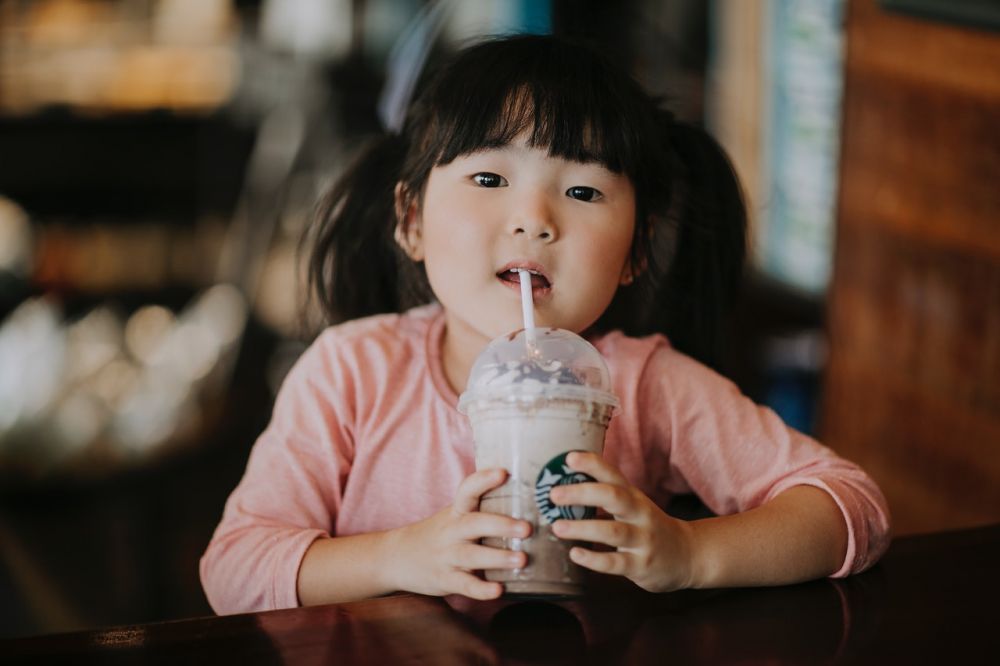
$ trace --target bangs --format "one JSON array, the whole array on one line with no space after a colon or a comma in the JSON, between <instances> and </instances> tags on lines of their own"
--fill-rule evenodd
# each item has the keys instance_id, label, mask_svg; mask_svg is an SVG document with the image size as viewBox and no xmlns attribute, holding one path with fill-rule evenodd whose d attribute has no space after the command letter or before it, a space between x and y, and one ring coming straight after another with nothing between
<instances>
[{"instance_id":1,"label":"bangs","mask_svg":"<svg viewBox=\"0 0 1000 666\"><path fill-rule=\"evenodd\" d=\"M596 162L613 172L635 176L642 156L639 148L646 121L635 102L637 87L629 78L621 76L596 55L555 42L531 37L503 41L501 48L493 48L494 42L486 42L466 51L462 59L444 70L427 102L429 116L433 119L424 138L424 145L436 155L435 164L446 164L463 155L508 145L525 132L529 146L547 149L549 155L577 162Z\"/></svg>"}]
</instances>

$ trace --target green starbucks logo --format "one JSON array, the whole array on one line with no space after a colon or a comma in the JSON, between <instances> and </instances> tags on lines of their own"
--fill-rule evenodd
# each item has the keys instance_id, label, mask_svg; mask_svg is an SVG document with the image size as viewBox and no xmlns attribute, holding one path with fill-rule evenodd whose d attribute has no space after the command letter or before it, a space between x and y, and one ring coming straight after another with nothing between
<instances>
[{"instance_id":1,"label":"green starbucks logo","mask_svg":"<svg viewBox=\"0 0 1000 666\"><path fill-rule=\"evenodd\" d=\"M550 491L554 486L596 481L592 476L570 469L565 462L568 451L555 457L543 466L537 478L535 486L535 499L543 522L549 524L561 519L577 520L594 518L596 514L596 508L589 506L574 506L553 504L550 499Z\"/></svg>"}]
</instances>

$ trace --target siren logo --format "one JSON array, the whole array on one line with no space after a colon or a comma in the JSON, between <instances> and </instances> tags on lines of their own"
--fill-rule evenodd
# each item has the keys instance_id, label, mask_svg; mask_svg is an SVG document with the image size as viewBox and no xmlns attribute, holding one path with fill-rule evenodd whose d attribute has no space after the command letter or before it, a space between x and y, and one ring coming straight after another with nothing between
<instances>
[{"instance_id":1,"label":"siren logo","mask_svg":"<svg viewBox=\"0 0 1000 666\"><path fill-rule=\"evenodd\" d=\"M537 478L535 488L535 499L543 523L550 524L560 519L579 520L593 518L596 514L595 508L588 506L579 506L557 505L550 500L550 490L555 486L596 481L593 477L573 470L567 466L565 461L568 451L555 457L543 466Z\"/></svg>"}]
</instances>

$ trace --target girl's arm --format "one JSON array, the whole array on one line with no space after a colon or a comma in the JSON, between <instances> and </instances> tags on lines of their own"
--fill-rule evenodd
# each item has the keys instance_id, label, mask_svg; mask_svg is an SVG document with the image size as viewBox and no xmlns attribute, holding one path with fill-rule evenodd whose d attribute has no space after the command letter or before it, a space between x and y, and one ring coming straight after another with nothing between
<instances>
[{"instance_id":1,"label":"girl's arm","mask_svg":"<svg viewBox=\"0 0 1000 666\"><path fill-rule=\"evenodd\" d=\"M814 440L785 426L774 413L751 402L728 380L662 344L648 354L632 352L643 363L639 383L622 381L616 386L623 400L623 414L636 414L637 448L617 450L616 462L634 471L638 455L648 474L636 477L646 491L658 496L694 491L718 517L689 523L672 519L613 466L594 456L570 456L570 464L596 478L598 482L553 490L553 501L568 504L588 504L603 507L615 520L556 523L558 536L607 544L617 550L608 554L576 548L571 556L580 564L601 571L626 575L647 589L782 584L826 576L843 576L869 568L886 548L889 538L889 515L883 495L864 472Z\"/></svg>"},{"instance_id":2,"label":"girl's arm","mask_svg":"<svg viewBox=\"0 0 1000 666\"><path fill-rule=\"evenodd\" d=\"M358 359L350 343L341 341L338 329L329 329L306 351L290 372L277 397L271 421L254 446L243 477L227 501L224 514L200 562L200 574L206 596L214 610L221 614L264 610L369 597L398 590L436 594L459 593L478 598L499 596L499 585L477 579L470 571L491 568L514 568L524 565L524 555L476 544L481 537L526 536L530 528L526 522L477 512L479 495L504 482L501 471L472 474L459 485L455 504L420 522L384 532L333 537L347 481L363 487L364 477L352 474L354 455L355 396L365 390L358 386L354 366L372 367Z\"/></svg>"},{"instance_id":3,"label":"girl's arm","mask_svg":"<svg viewBox=\"0 0 1000 666\"><path fill-rule=\"evenodd\" d=\"M425 520L395 530L361 535L316 539L306 552L298 573L297 588L300 604L305 605L344 602L399 591L407 591L430 595L460 594L477 599L495 599L504 592L500 583L484 581L470 572L485 569L512 569L525 566L526 554L477 544L482 537L527 537L531 526L525 521L477 511L481 495L505 482L507 473L499 468L474 472L459 485L454 503Z\"/></svg>"},{"instance_id":4,"label":"girl's arm","mask_svg":"<svg viewBox=\"0 0 1000 666\"><path fill-rule=\"evenodd\" d=\"M304 606L343 602L378 596L394 592L395 588L390 582L389 572L393 539L390 531L349 536L317 538L304 554L299 570L296 584L299 603Z\"/></svg>"},{"instance_id":5,"label":"girl's arm","mask_svg":"<svg viewBox=\"0 0 1000 666\"><path fill-rule=\"evenodd\" d=\"M685 523L669 516L638 489L630 485L620 472L594 453L572 453L566 461L572 468L595 477L596 482L553 488L551 498L558 504L598 506L608 513L613 520L557 521L553 528L558 537L605 544L616 550L605 553L578 547L571 550L571 558L578 564L603 573L625 576L648 591L664 592L682 588L705 588L788 584L831 575L840 568L846 556L847 530L843 515L829 494L812 486L793 486L756 509L733 515Z\"/></svg>"},{"instance_id":6,"label":"girl's arm","mask_svg":"<svg viewBox=\"0 0 1000 666\"><path fill-rule=\"evenodd\" d=\"M719 587L786 584L829 576L838 571L845 560L847 544L847 529L843 515L830 495L816 487L802 485L792 487L756 509L732 515L695 521L689 524L692 554L691 587Z\"/></svg>"},{"instance_id":7,"label":"girl's arm","mask_svg":"<svg viewBox=\"0 0 1000 666\"><path fill-rule=\"evenodd\" d=\"M207 599L215 612L222 614L286 608L298 605L297 578L303 556L317 541L330 535L353 462L353 437L347 425L355 421L351 403L342 397L351 395L354 385L340 358L338 339L332 330L317 339L290 370L276 398L272 419L253 447L243 477L229 497L220 522L200 562L200 576Z\"/></svg>"}]
</instances>

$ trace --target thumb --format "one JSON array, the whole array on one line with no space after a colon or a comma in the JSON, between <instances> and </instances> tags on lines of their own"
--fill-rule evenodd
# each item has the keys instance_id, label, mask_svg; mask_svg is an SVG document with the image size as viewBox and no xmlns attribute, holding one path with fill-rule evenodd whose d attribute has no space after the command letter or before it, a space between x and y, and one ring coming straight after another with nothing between
<instances>
[{"instance_id":1,"label":"thumb","mask_svg":"<svg viewBox=\"0 0 1000 666\"><path fill-rule=\"evenodd\" d=\"M507 471L501 468L492 468L475 472L464 479L458 487L453 505L453 509L458 513L468 513L478 510L480 498L483 494L503 484L508 476Z\"/></svg>"}]
</instances>

